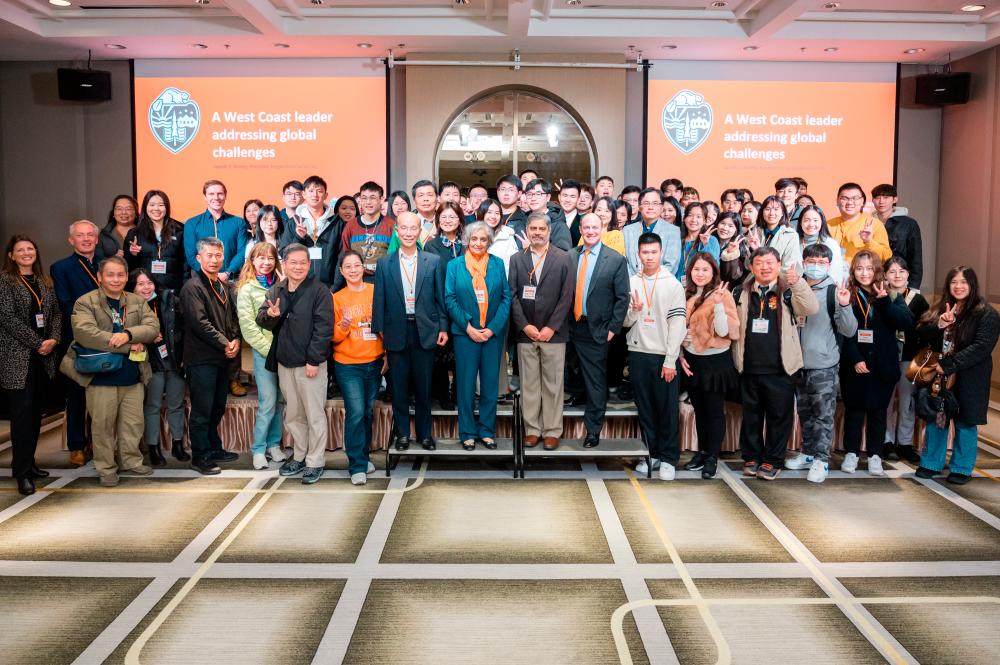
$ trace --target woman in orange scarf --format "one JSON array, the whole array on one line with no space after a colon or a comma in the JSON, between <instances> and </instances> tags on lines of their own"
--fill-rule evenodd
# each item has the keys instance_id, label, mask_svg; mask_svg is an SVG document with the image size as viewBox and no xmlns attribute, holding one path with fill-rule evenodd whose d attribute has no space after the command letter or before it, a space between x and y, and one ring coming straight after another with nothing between
<instances>
[{"instance_id":1,"label":"woman in orange scarf","mask_svg":"<svg viewBox=\"0 0 1000 665\"><path fill-rule=\"evenodd\" d=\"M492 230L482 221L466 226L464 233L465 254L448 262L445 284L445 302L451 322L450 329L455 348L456 364L456 390L460 439L465 450L474 450L477 441L489 449L495 449L496 411L501 356L506 340L506 327L509 314L511 297L502 259L488 254L487 250L492 242ZM478 420L473 412L473 403L478 379L480 403Z\"/></svg>"}]
</instances>

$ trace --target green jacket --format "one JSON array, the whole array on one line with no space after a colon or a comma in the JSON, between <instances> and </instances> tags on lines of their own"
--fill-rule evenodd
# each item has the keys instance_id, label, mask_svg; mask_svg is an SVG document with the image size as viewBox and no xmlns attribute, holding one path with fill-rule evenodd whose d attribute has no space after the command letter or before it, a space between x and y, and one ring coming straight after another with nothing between
<instances>
[{"instance_id":1,"label":"green jacket","mask_svg":"<svg viewBox=\"0 0 1000 665\"><path fill-rule=\"evenodd\" d=\"M257 324L256 319L258 311L264 304L267 290L254 278L240 287L237 298L237 310L239 323L243 339L260 355L266 359L273 340L273 333Z\"/></svg>"},{"instance_id":2,"label":"green jacket","mask_svg":"<svg viewBox=\"0 0 1000 665\"><path fill-rule=\"evenodd\" d=\"M131 342L112 349L109 344L113 328L112 313L102 289L96 289L81 296L74 305L71 320L72 330L75 342L84 348L128 354L132 343L151 344L160 332L159 322L155 314L144 299L130 292L122 292L121 301L125 308L125 329L132 337ZM83 387L87 387L93 378L92 374L78 373L75 368L76 355L72 345L60 365L60 371ZM152 374L148 361L139 363L140 379L145 386Z\"/></svg>"}]
</instances>

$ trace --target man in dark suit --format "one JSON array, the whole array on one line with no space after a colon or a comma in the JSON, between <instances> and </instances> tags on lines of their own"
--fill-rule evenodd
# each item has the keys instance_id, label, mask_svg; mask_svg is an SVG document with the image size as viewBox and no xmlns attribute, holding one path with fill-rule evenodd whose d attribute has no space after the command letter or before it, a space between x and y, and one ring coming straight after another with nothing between
<instances>
[{"instance_id":1,"label":"man in dark suit","mask_svg":"<svg viewBox=\"0 0 1000 665\"><path fill-rule=\"evenodd\" d=\"M535 447L542 437L545 450L556 450L563 427L563 377L568 330L567 317L573 305L575 272L573 263L568 253L551 245L547 214L534 212L529 215L526 229L530 247L510 257L509 278L512 298L511 313L516 334L522 392L522 415L524 423L524 446Z\"/></svg>"},{"instance_id":2,"label":"man in dark suit","mask_svg":"<svg viewBox=\"0 0 1000 665\"><path fill-rule=\"evenodd\" d=\"M629 279L626 261L620 254L603 246L601 242L602 224L597 215L589 212L581 221L580 228L583 245L571 250L576 278L574 303L570 319L570 337L575 347L584 381L586 394L586 404L584 418L587 434L584 445L589 448L599 446L599 435L602 428L607 401L606 362L609 341L620 333L629 303Z\"/></svg>"},{"instance_id":3,"label":"man in dark suit","mask_svg":"<svg viewBox=\"0 0 1000 665\"><path fill-rule=\"evenodd\" d=\"M406 450L410 445L409 386L414 385L416 394L415 425L417 438L424 450L434 450L436 445L431 435L431 383L435 346L446 344L448 320L444 307L443 280L436 255L418 250L416 243L420 233L420 221L416 214L404 212L396 219L396 232L400 242L400 249L379 260L376 269L372 316L372 333L381 333L388 356L389 376L396 430L396 450Z\"/></svg>"}]
</instances>

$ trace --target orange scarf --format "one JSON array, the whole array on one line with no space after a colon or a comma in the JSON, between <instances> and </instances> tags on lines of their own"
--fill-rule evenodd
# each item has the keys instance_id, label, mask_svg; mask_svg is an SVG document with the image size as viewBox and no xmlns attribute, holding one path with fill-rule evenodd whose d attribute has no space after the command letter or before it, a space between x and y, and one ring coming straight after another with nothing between
<instances>
[{"instance_id":1,"label":"orange scarf","mask_svg":"<svg viewBox=\"0 0 1000 665\"><path fill-rule=\"evenodd\" d=\"M480 327L485 327L488 307L488 292L485 280L489 258L489 253L484 253L481 258L477 259L469 250L464 253L466 267L472 278L472 285L475 292L480 292L483 294L482 301L478 303L480 315Z\"/></svg>"}]
</instances>

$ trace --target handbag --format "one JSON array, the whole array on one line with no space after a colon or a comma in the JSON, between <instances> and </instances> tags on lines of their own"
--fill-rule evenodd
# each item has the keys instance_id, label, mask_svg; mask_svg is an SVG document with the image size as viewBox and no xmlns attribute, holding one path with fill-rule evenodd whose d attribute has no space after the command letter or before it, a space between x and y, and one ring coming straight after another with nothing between
<instances>
[{"instance_id":1,"label":"handbag","mask_svg":"<svg viewBox=\"0 0 1000 665\"><path fill-rule=\"evenodd\" d=\"M75 354L74 367L80 374L100 374L116 372L124 366L125 354L85 348L74 342L73 349Z\"/></svg>"},{"instance_id":2,"label":"handbag","mask_svg":"<svg viewBox=\"0 0 1000 665\"><path fill-rule=\"evenodd\" d=\"M931 386L938 374L935 368L942 356L941 352L934 351L928 346L919 350L910 362L905 374L908 381L918 388L926 388ZM945 388L949 390L953 388L956 376L952 374L945 377Z\"/></svg>"},{"instance_id":3,"label":"handbag","mask_svg":"<svg viewBox=\"0 0 1000 665\"><path fill-rule=\"evenodd\" d=\"M946 387L946 381L944 375L937 375L936 379L927 387L920 388L917 392L915 399L915 410L918 416L928 422L933 422L940 428L945 428L950 420L958 414L959 404L953 392Z\"/></svg>"}]
</instances>

